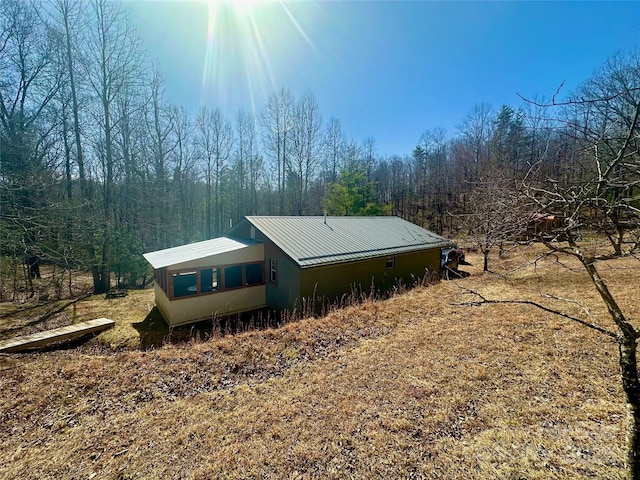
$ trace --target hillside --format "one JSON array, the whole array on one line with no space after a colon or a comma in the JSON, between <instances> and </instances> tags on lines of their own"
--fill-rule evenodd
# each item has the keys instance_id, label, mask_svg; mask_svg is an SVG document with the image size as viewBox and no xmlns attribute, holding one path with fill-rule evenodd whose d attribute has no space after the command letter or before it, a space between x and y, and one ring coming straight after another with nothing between
<instances>
[{"instance_id":1,"label":"hillside","mask_svg":"<svg viewBox=\"0 0 640 480\"><path fill-rule=\"evenodd\" d=\"M507 304L478 306L458 305L473 299L463 289L474 289L491 298L534 300L577 315L584 312L579 306L539 296L541 290L562 298L582 298L594 319L610 328L606 315L584 274L548 260L507 275L482 274L477 266L468 267L471 277L415 290L385 301L365 303L334 312L325 318L304 320L280 328L166 346L146 351L108 348L100 337L72 349L0 356L0 478L438 478L622 478L624 405L618 374L616 344L606 336L530 306ZM632 320L640 317L635 290L640 280L636 262L617 260L603 273ZM536 253L524 247L502 260L491 260L495 272L509 272ZM144 301L137 297L138 312L120 312L120 330L144 319ZM471 254L472 264L481 265L480 258Z\"/></svg>"}]
</instances>

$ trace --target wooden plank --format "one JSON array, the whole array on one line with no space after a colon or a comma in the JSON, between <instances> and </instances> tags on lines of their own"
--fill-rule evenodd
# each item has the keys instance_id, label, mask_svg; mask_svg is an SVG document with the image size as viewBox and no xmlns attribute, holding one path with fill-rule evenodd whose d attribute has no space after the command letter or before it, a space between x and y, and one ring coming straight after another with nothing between
<instances>
[{"instance_id":1,"label":"wooden plank","mask_svg":"<svg viewBox=\"0 0 640 480\"><path fill-rule=\"evenodd\" d=\"M0 352L15 352L31 348L43 346L58 341L76 338L92 333L108 329L115 325L115 321L105 318L100 318L71 325L29 335L14 338L6 341L0 342Z\"/></svg>"}]
</instances>

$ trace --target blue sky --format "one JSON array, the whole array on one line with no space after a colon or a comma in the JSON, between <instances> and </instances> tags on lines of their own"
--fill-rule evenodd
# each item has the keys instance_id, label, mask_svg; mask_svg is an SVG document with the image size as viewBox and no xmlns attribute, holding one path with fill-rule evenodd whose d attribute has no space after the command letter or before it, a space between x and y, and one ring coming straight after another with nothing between
<instances>
[{"instance_id":1,"label":"blue sky","mask_svg":"<svg viewBox=\"0 0 640 480\"><path fill-rule=\"evenodd\" d=\"M166 80L166 95L194 113L201 103L221 110L231 121L239 109L259 114L270 93L285 86L297 97L309 89L316 95L325 120L334 117L340 120L347 138L359 143L368 137L374 138L378 155L410 154L424 130L442 126L451 137L475 103L486 102L497 108L502 104L521 105L517 92L526 97L551 97L562 82L564 97L592 74L613 52L640 47L640 2L441 2L301 1L289 3L273 2L205 2L129 0L125 5L151 59L157 60Z\"/></svg>"}]
</instances>

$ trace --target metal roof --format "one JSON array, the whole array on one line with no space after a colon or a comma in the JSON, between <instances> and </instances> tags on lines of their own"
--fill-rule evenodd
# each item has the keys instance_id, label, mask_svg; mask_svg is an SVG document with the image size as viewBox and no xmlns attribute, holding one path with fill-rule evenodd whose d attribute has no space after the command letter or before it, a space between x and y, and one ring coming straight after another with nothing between
<instances>
[{"instance_id":1,"label":"metal roof","mask_svg":"<svg viewBox=\"0 0 640 480\"><path fill-rule=\"evenodd\" d=\"M451 241L398 217L392 216L363 217L281 216L249 216L245 218L272 241L302 268L325 264L338 263L397 254L431 248L438 248L453 245Z\"/></svg>"},{"instance_id":2,"label":"metal roof","mask_svg":"<svg viewBox=\"0 0 640 480\"><path fill-rule=\"evenodd\" d=\"M143 254L144 258L156 269L191 261L248 247L262 242L245 239L238 239L227 237L221 237L212 239Z\"/></svg>"}]
</instances>

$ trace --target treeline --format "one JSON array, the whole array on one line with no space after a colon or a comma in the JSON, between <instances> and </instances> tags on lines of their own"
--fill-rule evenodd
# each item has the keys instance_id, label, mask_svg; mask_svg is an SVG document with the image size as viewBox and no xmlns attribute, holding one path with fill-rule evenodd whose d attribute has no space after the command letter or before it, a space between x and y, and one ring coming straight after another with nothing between
<instances>
[{"instance_id":1,"label":"treeline","mask_svg":"<svg viewBox=\"0 0 640 480\"><path fill-rule=\"evenodd\" d=\"M246 215L318 215L397 215L440 233L473 235L489 249L509 216L518 221L515 193L527 175L546 175L562 185L578 185L595 167L582 160L593 153L594 138L602 156L615 151L615 126L630 121L628 112L637 104L638 56L633 54L615 56L576 93L577 97L600 98L602 102L569 102L550 119L543 102L523 102L523 107L476 105L461 122L454 138L437 128L424 132L411 154L382 158L376 154L374 139L349 140L337 118L323 119L318 101L310 91L296 97L286 88L273 92L258 115L242 111L227 119L215 105L203 105L194 115L165 97L162 73L148 59L120 3L106 0L51 0L47 3L0 0L0 251L2 284L0 301L34 294L33 279L38 277L41 262L53 266L57 296L71 283L71 271L91 271L95 293L107 291L113 284L141 285L150 279L141 253L217 236Z\"/></svg>"}]
</instances>

